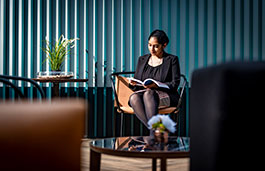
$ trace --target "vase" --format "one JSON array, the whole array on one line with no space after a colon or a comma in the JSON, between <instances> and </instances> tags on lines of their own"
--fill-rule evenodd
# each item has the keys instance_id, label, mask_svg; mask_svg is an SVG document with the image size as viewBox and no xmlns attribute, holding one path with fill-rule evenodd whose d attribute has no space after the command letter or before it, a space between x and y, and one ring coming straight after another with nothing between
<instances>
[{"instance_id":1,"label":"vase","mask_svg":"<svg viewBox=\"0 0 265 171\"><path fill-rule=\"evenodd\" d=\"M52 79L52 78L57 79L61 79L70 78L74 76L73 72L56 71L41 71L43 72L38 72L37 74L37 78L41 78L43 79L47 78Z\"/></svg>"},{"instance_id":2,"label":"vase","mask_svg":"<svg viewBox=\"0 0 265 171\"><path fill-rule=\"evenodd\" d=\"M166 146L168 142L168 131L162 131L159 129L155 129L154 132L154 141L157 148L161 150L166 150Z\"/></svg>"}]
</instances>

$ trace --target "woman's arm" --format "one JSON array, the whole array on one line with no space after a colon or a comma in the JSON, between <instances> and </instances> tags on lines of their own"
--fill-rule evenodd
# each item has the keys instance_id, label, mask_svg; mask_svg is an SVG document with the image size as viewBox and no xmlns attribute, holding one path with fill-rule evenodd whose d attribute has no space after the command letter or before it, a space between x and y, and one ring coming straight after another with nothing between
<instances>
[{"instance_id":1,"label":"woman's arm","mask_svg":"<svg viewBox=\"0 0 265 171\"><path fill-rule=\"evenodd\" d=\"M180 70L179 61L177 56L172 56L171 67L171 71L168 72L169 75L167 75L167 80L165 80L169 82L165 82L169 87L170 89L175 91L176 90L177 90L180 83Z\"/></svg>"},{"instance_id":2,"label":"woman's arm","mask_svg":"<svg viewBox=\"0 0 265 171\"><path fill-rule=\"evenodd\" d=\"M139 77L143 74L141 73L140 72L141 68L143 64L142 61L143 63L143 57L147 56L146 55L144 56L140 56L138 59L138 60L135 72L134 77L135 78L139 80L141 80L141 77ZM135 84L129 84L129 88L133 90L134 91L140 90L144 88L143 87L134 85Z\"/></svg>"}]
</instances>

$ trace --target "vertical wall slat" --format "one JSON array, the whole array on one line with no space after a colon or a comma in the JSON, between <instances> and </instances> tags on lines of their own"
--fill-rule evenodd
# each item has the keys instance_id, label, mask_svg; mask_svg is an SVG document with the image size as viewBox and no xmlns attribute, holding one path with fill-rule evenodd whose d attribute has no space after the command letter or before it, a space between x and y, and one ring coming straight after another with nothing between
<instances>
[{"instance_id":1,"label":"vertical wall slat","mask_svg":"<svg viewBox=\"0 0 265 171\"><path fill-rule=\"evenodd\" d=\"M14 49L15 51L14 44L14 36L15 38L14 33L15 33L14 28L14 2L15 1L11 0L9 2L9 59L8 57L9 63L9 68L8 66L9 70L8 73L9 75L13 75L14 73L14 68L13 66L15 59L14 60L15 54Z\"/></svg>"},{"instance_id":2,"label":"vertical wall slat","mask_svg":"<svg viewBox=\"0 0 265 171\"><path fill-rule=\"evenodd\" d=\"M217 6L216 10L217 10L216 12L217 16L216 16L217 21L216 25L217 23L216 32L217 30L216 45L216 62L217 64L222 62L223 54L223 47L224 43L222 42L224 42L223 35L223 23L224 25L223 20L224 22L223 16L224 18L223 11L223 7L224 9L223 2L221 1L217 1L216 6Z\"/></svg>"},{"instance_id":3,"label":"vertical wall slat","mask_svg":"<svg viewBox=\"0 0 265 171\"><path fill-rule=\"evenodd\" d=\"M196 9L195 5L195 1L197 0L190 0L189 3L190 4L189 8L190 14L188 19L189 25L190 36L189 37L189 67L190 65L189 69L188 73L190 73L187 75L190 75L192 71L192 68L194 68L195 64L194 65L195 59L195 28L196 30L195 23L195 14L196 16L195 11L196 13L195 7Z\"/></svg>"},{"instance_id":4,"label":"vertical wall slat","mask_svg":"<svg viewBox=\"0 0 265 171\"><path fill-rule=\"evenodd\" d=\"M102 72L101 79L102 79L101 83L101 87L103 87L106 85L106 79L105 74L106 74L105 62L107 59L106 53L107 51L107 29L106 24L107 26L106 14L107 10L106 9L106 0L101 0L103 1L102 6L103 7L102 10L102 59L101 64ZM106 136L106 89L104 88L103 91L103 105L102 103L103 109L103 123L102 121L103 129L103 136Z\"/></svg>"},{"instance_id":5,"label":"vertical wall slat","mask_svg":"<svg viewBox=\"0 0 265 171\"><path fill-rule=\"evenodd\" d=\"M33 26L32 21L32 1L30 0L28 0L28 17L27 21L28 19L27 28L28 26L27 33L27 57L26 55L27 59L27 77L30 78L33 76L32 71L33 73L32 66L32 56L33 58L32 49L33 49L32 44L32 24ZM29 86L32 84L28 83L27 86Z\"/></svg>"},{"instance_id":6,"label":"vertical wall slat","mask_svg":"<svg viewBox=\"0 0 265 171\"><path fill-rule=\"evenodd\" d=\"M41 45L42 30L42 26L41 22L42 24L41 17L42 19L41 15L42 17L41 13L42 14L41 8L42 10L41 1L42 0L38 0L37 3L37 48L36 46L37 52L37 72L40 72L41 70L41 63L42 55L40 47Z\"/></svg>"},{"instance_id":7,"label":"vertical wall slat","mask_svg":"<svg viewBox=\"0 0 265 171\"><path fill-rule=\"evenodd\" d=\"M65 31L64 35L65 33L65 38L69 39L67 38L69 38L68 33L69 35L68 30L68 25L69 27L68 20L68 5L69 7L68 3L69 4L68 0L65 0L65 7L64 5L65 11L64 16L65 16L64 20L65 24ZM68 72L69 60L70 55L69 54L65 56L66 60L65 59L64 71L67 72ZM69 83L65 83L64 86L67 87L65 86L69 85Z\"/></svg>"},{"instance_id":8,"label":"vertical wall slat","mask_svg":"<svg viewBox=\"0 0 265 171\"><path fill-rule=\"evenodd\" d=\"M74 2L74 38L79 38L79 17L78 12L79 8L78 3L80 1L76 0ZM78 76L79 74L79 50L78 52L79 46L79 41L76 41L75 44L75 46L73 50L74 51L74 55L71 57L74 57L74 77L76 78L80 77ZM74 87L78 87L76 86L79 85L76 81L74 84Z\"/></svg>"},{"instance_id":9,"label":"vertical wall slat","mask_svg":"<svg viewBox=\"0 0 265 171\"><path fill-rule=\"evenodd\" d=\"M249 46L250 47L249 43L250 39L250 34L249 36L250 30L249 32L250 28L249 30L250 24L249 26L250 22L249 9L249 2L250 4L249 0L245 0L244 3L244 20L245 18L244 23L244 60L250 60L250 50Z\"/></svg>"},{"instance_id":10,"label":"vertical wall slat","mask_svg":"<svg viewBox=\"0 0 265 171\"><path fill-rule=\"evenodd\" d=\"M23 40L24 36L23 38L24 32L24 15L23 11L24 11L23 7L23 3L22 0L19 0L18 13L18 43L17 41L18 45L18 76L25 76L23 75L24 71L23 73L24 66L23 68L24 62L24 48L23 44L24 46ZM21 86L21 84L19 81L19 86Z\"/></svg>"},{"instance_id":11,"label":"vertical wall slat","mask_svg":"<svg viewBox=\"0 0 265 171\"><path fill-rule=\"evenodd\" d=\"M86 53L86 49L88 49L87 32L87 23L88 19L87 17L88 13L87 10L88 12L87 5L88 5L87 1L84 0L83 3L83 38L84 36L85 40L83 40L83 48L82 50L84 51L80 51L83 56L83 69L82 74L83 72L83 77L81 78L86 78L88 77L88 73L87 73L88 71L87 69L88 63L87 64L88 59L87 61L88 54ZM87 83L83 83L83 87L86 87L87 89ZM81 42L81 37L80 40ZM81 48L81 45L80 46Z\"/></svg>"},{"instance_id":12,"label":"vertical wall slat","mask_svg":"<svg viewBox=\"0 0 265 171\"><path fill-rule=\"evenodd\" d=\"M50 14L50 0L47 0L46 3L46 22L45 20L46 28L46 35L45 39L50 42L52 42L51 38L50 23L50 17L51 19ZM50 70L49 66L49 62L47 59L45 63L46 67L46 71L49 71ZM49 57L48 56L48 54L45 54L45 58ZM46 49L48 46L49 45L46 45ZM48 83L45 85L48 86Z\"/></svg>"},{"instance_id":13,"label":"vertical wall slat","mask_svg":"<svg viewBox=\"0 0 265 171\"><path fill-rule=\"evenodd\" d=\"M5 23L5 14L4 16L5 12L6 6L5 2L7 1L0 1L0 74L4 74L4 53L5 47L4 49L5 38L4 40L5 36L4 36L5 34L5 30L4 28L6 24ZM2 85L2 83L0 83L1 87Z\"/></svg>"},{"instance_id":14,"label":"vertical wall slat","mask_svg":"<svg viewBox=\"0 0 265 171\"><path fill-rule=\"evenodd\" d=\"M264 34L265 26L265 1L262 1L262 6L261 10L262 8L261 12L262 10L262 15L261 19L262 23L261 22L262 27L261 31L262 30L261 34L263 35L261 36L262 38L261 42L262 46L261 44L262 50L262 60L265 60L265 32Z\"/></svg>"},{"instance_id":15,"label":"vertical wall slat","mask_svg":"<svg viewBox=\"0 0 265 171\"><path fill-rule=\"evenodd\" d=\"M134 1L132 0L130 2L131 6L130 4L131 7L130 12L130 50L129 48L130 53L129 58L130 56L130 65L129 70L132 71L134 70L134 53L135 49L134 44L134 32L135 34L134 27L134 13L133 15L134 9Z\"/></svg>"},{"instance_id":16,"label":"vertical wall slat","mask_svg":"<svg viewBox=\"0 0 265 171\"><path fill-rule=\"evenodd\" d=\"M121 63L120 61L121 66L120 67L120 71L124 71L124 67L125 67L124 63L125 55L125 39L124 41L125 37L125 26L124 19L125 21L124 14L124 0L121 0L120 7L121 16L120 14L121 25L120 27L121 27L120 35L121 41L120 51L121 55L120 59Z\"/></svg>"},{"instance_id":17,"label":"vertical wall slat","mask_svg":"<svg viewBox=\"0 0 265 171\"><path fill-rule=\"evenodd\" d=\"M163 22L162 25L167 25L168 30L167 33L168 35L171 39L172 41L172 31L171 26L172 28L171 22L172 18L171 20L171 0L168 0L167 3L168 4L164 6L168 9L164 12L163 11L163 16L164 16L162 20L163 21L167 22L164 24ZM167 48L169 53L171 53L171 46L168 46ZM167 16L168 19L163 19Z\"/></svg>"},{"instance_id":18,"label":"vertical wall slat","mask_svg":"<svg viewBox=\"0 0 265 171\"><path fill-rule=\"evenodd\" d=\"M227 61L232 60L232 23L233 25L232 20L232 1L226 1L226 34L225 32L226 40L226 58L225 60Z\"/></svg>"},{"instance_id":19,"label":"vertical wall slat","mask_svg":"<svg viewBox=\"0 0 265 171\"><path fill-rule=\"evenodd\" d=\"M241 7L241 3L240 0L236 0L235 3L235 31L236 29L235 34L235 59L237 60L241 60L241 45L243 44L239 43L237 43L243 41L241 37L241 31L242 33L241 24L241 9L242 11Z\"/></svg>"},{"instance_id":20,"label":"vertical wall slat","mask_svg":"<svg viewBox=\"0 0 265 171\"><path fill-rule=\"evenodd\" d=\"M111 46L111 54L112 52L111 58L112 56L110 63L111 61L110 65L113 67L111 67L113 72L114 71L116 70L116 48L115 43L116 45L115 41L116 43L116 29L115 25L116 27L115 12L115 0L112 0L111 3L111 11L112 23L111 28L112 26L111 30L112 34L111 32L111 41L112 39Z\"/></svg>"},{"instance_id":21,"label":"vertical wall slat","mask_svg":"<svg viewBox=\"0 0 265 171\"><path fill-rule=\"evenodd\" d=\"M258 61L259 59L259 37L262 35L259 35L259 4L259 0L253 0L253 20L252 18L253 22L253 40L252 38L253 46L253 59L254 61Z\"/></svg>"},{"instance_id":22,"label":"vertical wall slat","mask_svg":"<svg viewBox=\"0 0 265 171\"><path fill-rule=\"evenodd\" d=\"M180 26L180 33L181 33L179 38L180 42L181 42L179 46L180 46L180 53L179 51L180 55L179 54L180 58L180 60L179 58L181 65L182 63L181 69L181 73L185 73L186 75L185 71L186 72L186 41L187 41L186 36L186 28L187 30L186 25L187 27L186 22L189 20L186 20L186 0L181 0L180 3L180 21L182 21L182 24Z\"/></svg>"},{"instance_id":23,"label":"vertical wall slat","mask_svg":"<svg viewBox=\"0 0 265 171\"><path fill-rule=\"evenodd\" d=\"M207 12L208 10L207 21L208 21L207 24L207 66L213 65L214 63L214 55L213 51L215 47L214 46L214 19L215 21L214 14L214 3L213 5L214 0L210 0L208 1Z\"/></svg>"}]
</instances>

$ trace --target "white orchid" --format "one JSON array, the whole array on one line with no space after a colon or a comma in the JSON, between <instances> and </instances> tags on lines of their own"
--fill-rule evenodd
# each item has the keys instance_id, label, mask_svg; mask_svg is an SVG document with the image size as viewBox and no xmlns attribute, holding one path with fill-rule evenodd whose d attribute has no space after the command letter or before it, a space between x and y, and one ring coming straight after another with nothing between
<instances>
[{"instance_id":1,"label":"white orchid","mask_svg":"<svg viewBox=\"0 0 265 171\"><path fill-rule=\"evenodd\" d=\"M149 129L160 129L161 132L165 131L166 130L167 130L173 133L176 131L176 127L175 129L176 123L167 115L158 115L160 114L153 116L148 122Z\"/></svg>"}]
</instances>

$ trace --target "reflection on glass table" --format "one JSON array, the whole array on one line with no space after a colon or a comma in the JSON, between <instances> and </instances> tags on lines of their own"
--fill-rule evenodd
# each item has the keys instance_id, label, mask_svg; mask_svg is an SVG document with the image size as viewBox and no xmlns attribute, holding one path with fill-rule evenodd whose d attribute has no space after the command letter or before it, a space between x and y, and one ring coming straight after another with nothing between
<instances>
[{"instance_id":1,"label":"reflection on glass table","mask_svg":"<svg viewBox=\"0 0 265 171\"><path fill-rule=\"evenodd\" d=\"M172 152L181 151L189 151L189 138L187 137L171 137L169 138L167 143L161 143L155 142L154 138L150 137L129 137L122 143L119 142L123 140L120 138L115 138L116 143L117 142L113 148L118 150L131 151L141 151L139 152L148 151L161 151L165 152L174 151Z\"/></svg>"},{"instance_id":2,"label":"reflection on glass table","mask_svg":"<svg viewBox=\"0 0 265 171\"><path fill-rule=\"evenodd\" d=\"M161 159L161 170L166 170L166 158L184 158L189 157L189 153L190 139L189 137L180 137L170 136L167 143L161 143L155 142L154 137L150 136L141 136L139 137L119 137L99 139L95 140L90 143L90 149L91 153L90 166L92 170L96 170L100 169L100 157L102 153L111 155L129 157L152 158L152 166L153 170L156 170L156 159L159 158Z\"/></svg>"}]
</instances>

